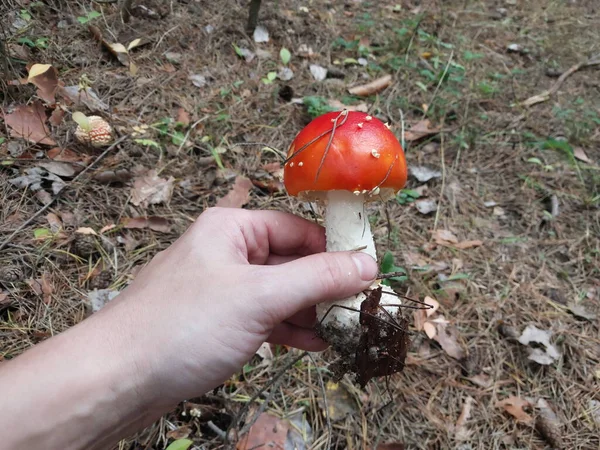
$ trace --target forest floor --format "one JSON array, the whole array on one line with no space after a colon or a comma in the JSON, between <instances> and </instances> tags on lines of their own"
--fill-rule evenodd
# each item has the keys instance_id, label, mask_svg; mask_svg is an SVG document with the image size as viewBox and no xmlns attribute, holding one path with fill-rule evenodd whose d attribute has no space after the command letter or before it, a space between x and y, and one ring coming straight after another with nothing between
<instances>
[{"instance_id":1,"label":"forest floor","mask_svg":"<svg viewBox=\"0 0 600 450\"><path fill-rule=\"evenodd\" d=\"M388 123L400 139L405 126L405 151L411 174L408 185L393 201L368 206L379 252L389 270L403 268L408 276L395 285L401 293L440 305L433 315L410 311L411 345L403 372L358 388L348 379L332 383L330 351L304 357L275 383L270 381L299 351L266 346L238 374L209 395L187 401L140 434L122 442L118 449L162 449L178 439L190 439L196 448L226 448L222 435L230 427L251 433L237 445L240 450L261 444L275 448L348 449L489 449L600 449L600 41L600 8L596 0L524 1L520 0L264 1L256 33L246 33L247 2L140 0L126 24L116 3L9 0L0 15L6 47L0 126L0 360L13 358L29 347L83 320L97 306L98 298L122 290L150 258L173 242L203 210L220 202L232 207L284 210L321 222L321 211L287 195L280 180L282 156L298 131L317 115L344 107L364 110ZM101 115L113 125L120 140L106 152L76 142L71 112ZM48 72L63 85L55 93L26 82L32 64L52 64ZM348 89L391 75L386 88L359 97ZM48 124L24 125L27 110L49 116ZM46 145L17 137L26 127L33 135L41 125ZM152 200L139 198L144 182L154 193ZM123 43L125 51L110 54L107 44ZM83 89L96 98L77 95ZM257 401L249 402L265 386Z\"/></svg>"}]
</instances>

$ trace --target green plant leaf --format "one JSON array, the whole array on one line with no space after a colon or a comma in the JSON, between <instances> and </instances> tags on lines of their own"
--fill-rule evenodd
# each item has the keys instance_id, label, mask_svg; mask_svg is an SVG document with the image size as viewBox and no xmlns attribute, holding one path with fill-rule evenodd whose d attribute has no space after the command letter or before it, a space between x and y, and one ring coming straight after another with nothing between
<instances>
[{"instance_id":1,"label":"green plant leaf","mask_svg":"<svg viewBox=\"0 0 600 450\"><path fill-rule=\"evenodd\" d=\"M402 267L395 265L394 260L394 256L390 251L386 251L383 257L381 262L380 269L382 273L400 272L406 274L406 270ZM407 280L407 276L395 276L382 281L382 284L389 286L391 280L399 282L403 282Z\"/></svg>"},{"instance_id":2,"label":"green plant leaf","mask_svg":"<svg viewBox=\"0 0 600 450\"><path fill-rule=\"evenodd\" d=\"M283 64L286 65L290 62L291 58L291 54L290 52L287 48L283 47L280 51L280 57Z\"/></svg>"},{"instance_id":3,"label":"green plant leaf","mask_svg":"<svg viewBox=\"0 0 600 450\"><path fill-rule=\"evenodd\" d=\"M37 228L39 229L35 229L33 233L34 234L34 238L39 239L46 238L52 236L52 234L50 230L46 228Z\"/></svg>"},{"instance_id":4,"label":"green plant leaf","mask_svg":"<svg viewBox=\"0 0 600 450\"><path fill-rule=\"evenodd\" d=\"M185 140L185 135L183 132L179 131L174 131L172 137L172 143L175 145L182 145Z\"/></svg>"},{"instance_id":5,"label":"green plant leaf","mask_svg":"<svg viewBox=\"0 0 600 450\"><path fill-rule=\"evenodd\" d=\"M269 72L267 75L267 79L272 82L273 81L276 79L277 75L277 73L275 72Z\"/></svg>"},{"instance_id":6,"label":"green plant leaf","mask_svg":"<svg viewBox=\"0 0 600 450\"><path fill-rule=\"evenodd\" d=\"M134 139L134 142L143 146L152 147L161 150L161 145L155 141L150 139Z\"/></svg>"},{"instance_id":7,"label":"green plant leaf","mask_svg":"<svg viewBox=\"0 0 600 450\"><path fill-rule=\"evenodd\" d=\"M234 47L235 52L240 58L244 58L244 54L241 48L237 46L238 45L232 43L233 49Z\"/></svg>"},{"instance_id":8,"label":"green plant leaf","mask_svg":"<svg viewBox=\"0 0 600 450\"><path fill-rule=\"evenodd\" d=\"M465 273L458 273L448 277L446 281L456 281L470 278L470 275Z\"/></svg>"},{"instance_id":9,"label":"green plant leaf","mask_svg":"<svg viewBox=\"0 0 600 450\"><path fill-rule=\"evenodd\" d=\"M533 157L528 159L527 158L527 162L534 163L539 165L543 165L542 161L538 158L537 157Z\"/></svg>"},{"instance_id":10,"label":"green plant leaf","mask_svg":"<svg viewBox=\"0 0 600 450\"><path fill-rule=\"evenodd\" d=\"M194 442L188 439L179 439L177 440L172 442L166 449L167 450L186 450L190 448L193 443Z\"/></svg>"}]
</instances>

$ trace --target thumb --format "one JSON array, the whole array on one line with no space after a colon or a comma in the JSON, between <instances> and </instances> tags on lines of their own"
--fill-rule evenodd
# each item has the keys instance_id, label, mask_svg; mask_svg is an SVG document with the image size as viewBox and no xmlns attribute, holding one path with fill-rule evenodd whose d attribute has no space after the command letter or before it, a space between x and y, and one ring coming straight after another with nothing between
<instances>
[{"instance_id":1,"label":"thumb","mask_svg":"<svg viewBox=\"0 0 600 450\"><path fill-rule=\"evenodd\" d=\"M278 304L282 320L303 309L325 301L338 300L354 295L370 286L377 275L378 269L377 264L371 256L360 252L329 252L310 255L287 263L271 267L275 273L270 273L275 279L280 280L280 289L273 297ZM285 302L281 302L281 292L284 288L286 293Z\"/></svg>"}]
</instances>

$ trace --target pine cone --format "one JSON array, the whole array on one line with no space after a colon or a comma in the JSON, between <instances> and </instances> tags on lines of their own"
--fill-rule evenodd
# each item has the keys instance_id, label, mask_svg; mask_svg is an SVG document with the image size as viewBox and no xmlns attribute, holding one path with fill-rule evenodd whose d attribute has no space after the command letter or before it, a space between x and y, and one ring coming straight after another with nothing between
<instances>
[{"instance_id":1,"label":"pine cone","mask_svg":"<svg viewBox=\"0 0 600 450\"><path fill-rule=\"evenodd\" d=\"M14 282L18 281L23 278L23 272L19 267L15 266L10 266L6 267L0 268L0 281L9 282Z\"/></svg>"},{"instance_id":2,"label":"pine cone","mask_svg":"<svg viewBox=\"0 0 600 450\"><path fill-rule=\"evenodd\" d=\"M75 236L72 248L73 253L79 256L84 257L88 257L93 254L97 252L96 241L94 236L90 234L85 234L77 233Z\"/></svg>"},{"instance_id":3,"label":"pine cone","mask_svg":"<svg viewBox=\"0 0 600 450\"><path fill-rule=\"evenodd\" d=\"M91 279L89 285L90 289L97 289L99 290L108 288L112 281L112 275L110 271L106 270L100 272L97 276Z\"/></svg>"}]
</instances>

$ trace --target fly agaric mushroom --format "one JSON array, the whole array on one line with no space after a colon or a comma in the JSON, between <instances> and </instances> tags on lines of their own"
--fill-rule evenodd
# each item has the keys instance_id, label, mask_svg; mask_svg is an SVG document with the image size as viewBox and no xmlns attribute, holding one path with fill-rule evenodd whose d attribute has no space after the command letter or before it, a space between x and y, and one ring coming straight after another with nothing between
<instances>
[{"instance_id":1,"label":"fly agaric mushroom","mask_svg":"<svg viewBox=\"0 0 600 450\"><path fill-rule=\"evenodd\" d=\"M79 142L90 145L94 147L101 147L109 145L113 140L113 132L111 127L108 122L99 116L86 116L80 112L74 112L72 116L73 119L78 125L75 131L75 136Z\"/></svg>"},{"instance_id":2,"label":"fly agaric mushroom","mask_svg":"<svg viewBox=\"0 0 600 450\"><path fill-rule=\"evenodd\" d=\"M405 184L407 179L406 161L401 145L386 124L366 113L345 111L326 113L316 118L300 131L290 146L284 168L284 184L289 194L308 201L317 201L325 204L326 248L327 252L357 250L365 252L377 260L375 246L365 206L366 202L391 199ZM318 332L336 350L347 357L350 371L353 364L349 359L356 355L361 337L360 313L362 303L367 297L363 292L346 299L323 303L317 306ZM385 309L395 318L398 313L399 298L386 286L381 286L383 288L379 306L392 305ZM375 289L381 287L377 280L371 288Z\"/></svg>"}]
</instances>

